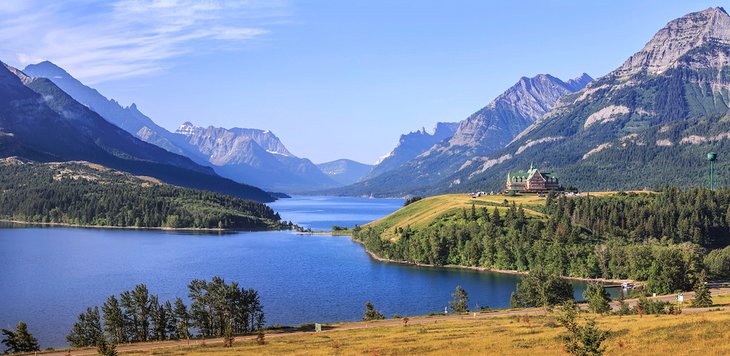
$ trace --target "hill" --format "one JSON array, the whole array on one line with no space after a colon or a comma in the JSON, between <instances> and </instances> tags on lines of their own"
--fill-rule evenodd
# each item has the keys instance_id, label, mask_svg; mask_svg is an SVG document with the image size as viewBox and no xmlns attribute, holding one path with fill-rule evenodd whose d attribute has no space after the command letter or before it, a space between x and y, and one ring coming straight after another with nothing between
<instances>
[{"instance_id":1,"label":"hill","mask_svg":"<svg viewBox=\"0 0 730 356\"><path fill-rule=\"evenodd\" d=\"M39 163L13 158L0 159L0 219L37 223L51 223L90 226L119 227L215 229L220 228L255 230L290 228L288 224L282 223L278 214L264 204L216 193L179 187L166 184L152 177L136 176L89 162L73 162Z\"/></svg>"},{"instance_id":2,"label":"hill","mask_svg":"<svg viewBox=\"0 0 730 356\"><path fill-rule=\"evenodd\" d=\"M552 268L564 276L588 278L647 280L650 290L659 293L668 293L677 289L691 289L700 269L707 268L720 279L730 275L730 268L716 268L717 263L710 255L723 254L722 249L730 244L730 190L711 191L702 189L667 189L657 192L586 193L581 196L549 196L545 199L529 195L512 198L498 195L475 198L465 195L442 195L419 200L384 218L353 230L353 239L362 243L369 252L380 258L409 263L440 266L449 265L513 271L529 271L536 267Z\"/></svg>"}]
</instances>

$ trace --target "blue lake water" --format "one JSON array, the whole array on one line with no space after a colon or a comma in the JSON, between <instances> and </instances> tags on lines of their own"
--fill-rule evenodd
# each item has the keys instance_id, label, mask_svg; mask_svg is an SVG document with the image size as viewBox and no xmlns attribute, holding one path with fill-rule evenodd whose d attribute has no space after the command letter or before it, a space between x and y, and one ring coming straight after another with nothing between
<instances>
[{"instance_id":1,"label":"blue lake water","mask_svg":"<svg viewBox=\"0 0 730 356\"><path fill-rule=\"evenodd\" d=\"M176 232L75 228L24 227L20 228L0 228L0 328L13 327L20 320L25 320L43 348L66 346L65 336L79 313L88 306L101 305L108 296L133 288L136 283L144 283L163 300L187 296L187 283L191 280L221 275L227 281L237 281L243 286L257 289L261 294L268 324L293 325L314 322L354 321L362 317L365 302L370 301L388 317L398 314L404 316L443 311L457 285L461 285L469 292L471 309L477 305L497 308L509 306L509 298L520 276L455 269L418 267L377 262L370 258L360 245L343 236L299 235L289 232L253 232L210 234ZM286 219L316 230L338 225L352 226L365 223L388 214L402 205L402 200L317 197L295 197L270 204ZM582 293L584 283L574 282L577 297Z\"/></svg>"}]
</instances>

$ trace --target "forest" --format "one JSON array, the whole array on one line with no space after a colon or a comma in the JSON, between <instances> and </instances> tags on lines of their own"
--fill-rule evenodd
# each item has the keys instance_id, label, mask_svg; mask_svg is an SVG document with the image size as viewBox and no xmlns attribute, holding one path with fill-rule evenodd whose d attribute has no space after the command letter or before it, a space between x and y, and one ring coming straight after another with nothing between
<instances>
[{"instance_id":1,"label":"forest","mask_svg":"<svg viewBox=\"0 0 730 356\"><path fill-rule=\"evenodd\" d=\"M446 213L425 227L417 229L406 226L395 227L396 239L381 239L382 229L367 228L355 229L353 238L363 243L368 250L383 258L423 264L477 266L507 270L528 271L537 267L547 268L564 276L647 281L651 292L664 293L691 289L702 270L706 270L713 278L730 278L730 240L730 190L721 190L665 188L654 193L621 193L611 196L558 197L549 195L540 209L544 216L528 216L522 206L476 207Z\"/></svg>"},{"instance_id":2,"label":"forest","mask_svg":"<svg viewBox=\"0 0 730 356\"><path fill-rule=\"evenodd\" d=\"M16 162L0 162L0 219L42 223L61 223L79 225L160 228L214 228L256 230L269 229L288 229L292 227L291 223L281 222L280 216L265 204L208 191L185 188L162 183L150 178L140 177L90 164L76 162L41 164L40 163Z\"/></svg>"}]
</instances>

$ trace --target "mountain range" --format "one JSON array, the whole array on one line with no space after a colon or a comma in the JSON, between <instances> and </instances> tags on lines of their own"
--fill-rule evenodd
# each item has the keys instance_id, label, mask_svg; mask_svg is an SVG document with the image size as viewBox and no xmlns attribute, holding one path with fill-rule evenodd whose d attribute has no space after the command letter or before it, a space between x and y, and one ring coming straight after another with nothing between
<instances>
[{"instance_id":1,"label":"mountain range","mask_svg":"<svg viewBox=\"0 0 730 356\"><path fill-rule=\"evenodd\" d=\"M325 174L313 163L307 159L297 157L290 153L279 139L271 131L254 129L234 128L228 129L210 126L205 128L186 122L177 129L175 133L185 138L185 142L196 148L199 154L203 155L220 175L266 188L270 190L289 192L300 192L338 186L337 182Z\"/></svg>"},{"instance_id":2,"label":"mountain range","mask_svg":"<svg viewBox=\"0 0 730 356\"><path fill-rule=\"evenodd\" d=\"M142 176L150 176L172 184L219 192L260 201L273 201L271 195L255 187L234 182L216 175L211 168L202 166L187 158L142 141L107 121L98 114L75 100L48 79L31 77L19 70L2 63L0 67L0 157L17 156L38 161L88 161Z\"/></svg>"},{"instance_id":3,"label":"mountain range","mask_svg":"<svg viewBox=\"0 0 730 356\"><path fill-rule=\"evenodd\" d=\"M200 127L187 122L180 126L176 132L171 132L160 126L140 111L134 103L127 107L121 106L117 101L107 98L96 90L83 84L63 69L48 61L28 66L22 71L32 77L47 78L76 100L100 115L108 121L144 141L158 146L168 151L185 156L199 164L212 167L218 174L236 181L261 187L270 191L300 192L335 187L342 184L323 173L309 160L297 157L290 153L276 136L267 130L235 128L229 129L214 127Z\"/></svg>"},{"instance_id":4,"label":"mountain range","mask_svg":"<svg viewBox=\"0 0 730 356\"><path fill-rule=\"evenodd\" d=\"M370 196L400 196L412 194L422 194L430 191L453 173L482 161L486 155L501 149L553 107L561 97L579 90L593 79L585 73L575 79L564 81L548 74L541 74L531 78L524 77L488 104L461 122L454 124L440 124L434 132L434 136L441 132L440 136L430 141L421 139L426 145L414 145L417 149L408 150L408 159L383 169L380 167L387 159L372 170L381 174L370 174L367 179L350 186L329 190L330 194ZM402 136L400 147L413 136L426 137L424 131Z\"/></svg>"},{"instance_id":5,"label":"mountain range","mask_svg":"<svg viewBox=\"0 0 730 356\"><path fill-rule=\"evenodd\" d=\"M720 152L717 168L720 185L730 184L730 166L722 158L730 143L730 16L720 7L691 13L669 22L646 45L609 74L595 80L586 74L565 81L548 74L523 78L476 112L458 123L439 123L431 134L424 129L401 136L398 145L374 167L341 160L318 165L293 155L273 133L265 130L235 128L203 127L186 122L175 132L168 132L139 111L135 104L125 108L85 85L48 61L27 67L23 72L8 66L0 67L0 156L16 155L35 160L87 160L142 175L149 175L172 183L268 199L263 191L221 177L287 192L316 191L327 194L367 196L400 196L504 189L505 174L534 165L559 177L563 185L586 190L635 189L660 185L703 185L707 171L704 156L709 151Z\"/></svg>"}]
</instances>

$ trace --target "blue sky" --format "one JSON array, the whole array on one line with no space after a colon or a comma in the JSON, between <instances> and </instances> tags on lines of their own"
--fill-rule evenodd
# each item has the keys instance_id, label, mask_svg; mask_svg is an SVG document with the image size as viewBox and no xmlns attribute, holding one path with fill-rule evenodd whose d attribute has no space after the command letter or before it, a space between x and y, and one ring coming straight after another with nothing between
<instances>
[{"instance_id":1,"label":"blue sky","mask_svg":"<svg viewBox=\"0 0 730 356\"><path fill-rule=\"evenodd\" d=\"M283 0L217 1L169 0L68 1L6 0L0 1L0 60L19 67L48 58L78 78L125 105L136 103L141 111L169 130L188 120L200 125L271 129L294 154L321 162L343 157L371 163L396 146L399 135L425 126L428 130L439 121L459 121L480 108L520 78L546 72L566 80L585 72L594 77L605 75L638 50L667 22L686 13L714 6L728 6L727 2L689 1L401 1L397 0L307 1Z\"/></svg>"}]
</instances>

